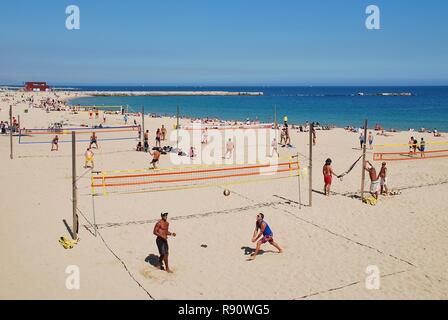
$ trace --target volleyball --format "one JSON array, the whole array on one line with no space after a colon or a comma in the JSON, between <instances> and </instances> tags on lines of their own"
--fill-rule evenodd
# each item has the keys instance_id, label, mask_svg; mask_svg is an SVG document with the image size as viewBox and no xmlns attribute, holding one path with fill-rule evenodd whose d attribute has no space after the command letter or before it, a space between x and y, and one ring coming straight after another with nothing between
<instances>
[{"instance_id":1,"label":"volleyball","mask_svg":"<svg viewBox=\"0 0 448 320\"><path fill-rule=\"evenodd\" d=\"M225 189L223 193L225 195L223 196L227 196L226 197L230 195L230 191L227 189Z\"/></svg>"}]
</instances>

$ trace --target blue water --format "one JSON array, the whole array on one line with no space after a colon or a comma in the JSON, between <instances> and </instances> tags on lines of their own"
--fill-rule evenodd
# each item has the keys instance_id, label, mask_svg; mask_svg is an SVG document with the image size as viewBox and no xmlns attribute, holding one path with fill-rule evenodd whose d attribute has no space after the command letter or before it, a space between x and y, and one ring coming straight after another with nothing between
<instances>
[{"instance_id":1,"label":"blue water","mask_svg":"<svg viewBox=\"0 0 448 320\"><path fill-rule=\"evenodd\" d=\"M208 91L217 90L246 92L251 91L264 92L264 96L192 97L104 97L80 98L72 100L69 104L92 105L109 105L113 106L128 105L132 111L141 111L141 106L145 106L145 113L156 113L162 115L176 115L176 106L180 106L180 113L185 116L219 118L229 120L259 119L261 121L272 122L274 117L274 106L276 106L279 121L287 114L290 123L300 123L316 121L322 124L333 125L343 127L348 125L361 126L365 118L369 119L370 126L380 123L386 129L393 128L398 130L417 129L423 127L431 130L435 128L441 131L448 131L448 87L146 87L77 87L77 90L126 91ZM372 96L367 94L376 94L381 92L410 92L414 95L410 97L394 97ZM368 95L362 96L357 96L360 91Z\"/></svg>"}]
</instances>

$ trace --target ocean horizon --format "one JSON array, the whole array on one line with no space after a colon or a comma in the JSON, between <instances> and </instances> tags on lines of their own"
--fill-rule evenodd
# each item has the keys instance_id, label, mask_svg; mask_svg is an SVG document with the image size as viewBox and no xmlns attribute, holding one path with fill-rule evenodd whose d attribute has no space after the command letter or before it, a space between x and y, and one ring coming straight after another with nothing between
<instances>
[{"instance_id":1,"label":"ocean horizon","mask_svg":"<svg viewBox=\"0 0 448 320\"><path fill-rule=\"evenodd\" d=\"M248 119L271 123L274 119L274 108L276 108L279 122L287 115L290 123L298 124L315 121L322 124L340 127L351 126L362 126L365 118L369 120L369 128L379 124L386 129L404 130L425 128L431 130L448 131L448 86L311 86L307 87L289 86L54 86L61 89L70 87L75 91L220 91L243 92L263 92L264 96L170 96L86 97L73 99L68 103L72 105L91 106L129 106L130 111L139 112L144 105L146 114L151 113L174 116L178 105L180 109L180 115L196 118L217 118L225 120L243 120ZM379 96L380 93L411 93L411 96Z\"/></svg>"}]
</instances>

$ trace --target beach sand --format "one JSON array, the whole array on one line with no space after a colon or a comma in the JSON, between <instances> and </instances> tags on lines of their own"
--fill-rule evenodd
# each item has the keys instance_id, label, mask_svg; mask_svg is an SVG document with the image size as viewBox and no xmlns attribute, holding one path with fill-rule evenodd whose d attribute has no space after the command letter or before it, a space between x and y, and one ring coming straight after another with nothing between
<instances>
[{"instance_id":1,"label":"beach sand","mask_svg":"<svg viewBox=\"0 0 448 320\"><path fill-rule=\"evenodd\" d=\"M448 215L448 203L444 201L448 190L448 158L389 162L389 187L401 191L401 195L380 198L377 206L368 206L357 199L361 185L361 163L341 181L334 179L330 198L321 194L323 187L322 166L329 156L337 174L347 170L361 154L358 135L341 129L317 132L317 144L313 150L313 207L308 206L308 176L304 173L300 179L303 206L299 209L298 178L229 186L230 197L223 197L223 187L134 194L123 194L95 197L95 210L98 235L94 237L91 225L93 221L92 198L89 194L90 173L79 179L80 242L71 250L66 250L57 242L60 236L69 236L63 220L71 224L72 217L71 186L71 144L61 144L59 152L50 152L51 145L19 145L14 136L14 160L9 159L9 136L0 136L0 197L0 244L2 259L0 266L0 299L313 299L448 299ZM20 102L23 92L0 93L0 120L8 120L8 106L14 103L14 116L20 115L21 127L46 128L52 122L64 120L73 125L90 124L87 113L47 112L34 108L24 113L29 104ZM101 143L95 157L95 170L141 169L149 167L150 155L133 151L136 140ZM169 211L170 227L178 236L169 239L171 275L154 267L158 255L153 228L162 211ZM285 250L281 255L267 243L255 261L246 261L255 245L251 241L256 215L262 211L274 234L274 238ZM302 167L308 166L308 134L293 131L291 137L296 149L279 148L283 156L299 152ZM389 137L375 136L375 144L406 143L411 135L431 141L448 142L447 135L436 139L429 134L398 132ZM144 127L150 130L152 143L156 128L164 124L170 133L176 120L172 118L146 118ZM72 264L80 269L80 290L66 289L66 268ZM378 266L381 277L379 290L365 288L368 266ZM78 176L84 173L83 165L86 143L77 145ZM123 125L122 115L108 115L108 125ZM53 97L54 93L26 93L25 97L33 95L37 98ZM66 99L83 93L58 92L59 99ZM171 167L168 156L162 156L160 167ZM368 150L367 159L372 161L373 151ZM428 148L448 149L442 145ZM373 162L378 171L381 163Z\"/></svg>"}]
</instances>

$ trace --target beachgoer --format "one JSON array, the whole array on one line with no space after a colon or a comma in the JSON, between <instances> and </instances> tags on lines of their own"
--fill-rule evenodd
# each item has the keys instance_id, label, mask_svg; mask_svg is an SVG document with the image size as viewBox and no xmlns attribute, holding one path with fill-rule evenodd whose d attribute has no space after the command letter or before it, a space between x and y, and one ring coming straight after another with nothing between
<instances>
[{"instance_id":1,"label":"beachgoer","mask_svg":"<svg viewBox=\"0 0 448 320\"><path fill-rule=\"evenodd\" d=\"M276 138L274 138L271 144L271 157L273 157L274 153L276 153L278 157L279 156L278 147L278 143Z\"/></svg>"},{"instance_id":2,"label":"beachgoer","mask_svg":"<svg viewBox=\"0 0 448 320\"><path fill-rule=\"evenodd\" d=\"M52 142L52 146L51 151L58 151L58 147L59 143L58 145L59 139L57 134L53 139Z\"/></svg>"},{"instance_id":3,"label":"beachgoer","mask_svg":"<svg viewBox=\"0 0 448 320\"><path fill-rule=\"evenodd\" d=\"M374 140L372 132L369 132L368 138L369 146L372 151L373 148L373 138Z\"/></svg>"},{"instance_id":4,"label":"beachgoer","mask_svg":"<svg viewBox=\"0 0 448 320\"><path fill-rule=\"evenodd\" d=\"M149 138L149 130L146 130L145 134L144 132L144 142L148 142Z\"/></svg>"},{"instance_id":5,"label":"beachgoer","mask_svg":"<svg viewBox=\"0 0 448 320\"><path fill-rule=\"evenodd\" d=\"M316 140L317 138L316 134L316 130L314 126L314 125L313 123L311 127L312 133L313 146L317 145L316 144Z\"/></svg>"},{"instance_id":6,"label":"beachgoer","mask_svg":"<svg viewBox=\"0 0 448 320\"><path fill-rule=\"evenodd\" d=\"M418 148L418 149L421 153L421 157L424 157L425 155L426 143L424 139L425 138L421 138L420 144Z\"/></svg>"},{"instance_id":7,"label":"beachgoer","mask_svg":"<svg viewBox=\"0 0 448 320\"><path fill-rule=\"evenodd\" d=\"M162 133L161 135L161 130L158 128L156 132L156 147L161 147L161 139Z\"/></svg>"},{"instance_id":8,"label":"beachgoer","mask_svg":"<svg viewBox=\"0 0 448 320\"><path fill-rule=\"evenodd\" d=\"M363 149L364 141L365 143L364 138L364 133L361 131L359 138L361 151Z\"/></svg>"},{"instance_id":9,"label":"beachgoer","mask_svg":"<svg viewBox=\"0 0 448 320\"><path fill-rule=\"evenodd\" d=\"M139 141L136 148L136 151L140 152L143 151L143 147L141 141Z\"/></svg>"},{"instance_id":10,"label":"beachgoer","mask_svg":"<svg viewBox=\"0 0 448 320\"><path fill-rule=\"evenodd\" d=\"M409 141L408 143L409 147L409 153L412 153L413 149L414 139L414 137L412 136Z\"/></svg>"},{"instance_id":11,"label":"beachgoer","mask_svg":"<svg viewBox=\"0 0 448 320\"><path fill-rule=\"evenodd\" d=\"M229 138L228 142L226 144L226 152L225 156L228 160L229 159L232 157L232 153L233 153L235 147L234 144L230 138ZM227 156L227 155L229 155L228 159Z\"/></svg>"},{"instance_id":12,"label":"beachgoer","mask_svg":"<svg viewBox=\"0 0 448 320\"><path fill-rule=\"evenodd\" d=\"M324 185L324 192L326 196L330 196L330 190L332 182L332 176L337 176L334 172L331 166L332 162L332 160L331 159L327 159L323 167Z\"/></svg>"},{"instance_id":13,"label":"beachgoer","mask_svg":"<svg viewBox=\"0 0 448 320\"><path fill-rule=\"evenodd\" d=\"M192 159L196 156L195 149L192 145L190 148L189 155L191 160Z\"/></svg>"},{"instance_id":14,"label":"beachgoer","mask_svg":"<svg viewBox=\"0 0 448 320\"><path fill-rule=\"evenodd\" d=\"M168 273L172 273L169 267L168 260L169 255L168 236L176 237L176 233L169 231L168 213L164 212L166 213L161 213L161 218L156 224L153 230L153 234L157 237L156 239L156 243L159 253L159 265L161 270L163 270L163 262L165 265L165 269Z\"/></svg>"},{"instance_id":15,"label":"beachgoer","mask_svg":"<svg viewBox=\"0 0 448 320\"><path fill-rule=\"evenodd\" d=\"M380 191L381 195L386 194L384 195L388 195L387 178L387 171L386 162L383 162L379 173L380 183L381 190Z\"/></svg>"},{"instance_id":16,"label":"beachgoer","mask_svg":"<svg viewBox=\"0 0 448 320\"><path fill-rule=\"evenodd\" d=\"M153 165L153 169L157 169L157 168L156 164L159 163L159 159L161 154L159 150L157 149L155 149L154 152L150 153L151 156L153 156L153 158L151 162L151 165Z\"/></svg>"},{"instance_id":17,"label":"beachgoer","mask_svg":"<svg viewBox=\"0 0 448 320\"><path fill-rule=\"evenodd\" d=\"M262 244L269 242L273 246L281 253L283 252L282 248L274 241L273 237L273 233L271 229L268 224L264 220L264 214L260 212L257 216L255 229L253 233L252 240L253 243L258 242L254 253L251 254L250 260L254 260L259 252Z\"/></svg>"},{"instance_id":18,"label":"beachgoer","mask_svg":"<svg viewBox=\"0 0 448 320\"><path fill-rule=\"evenodd\" d=\"M92 148L92 145L95 144L97 150L98 148L97 137L95 132L93 132L91 137L90 138L90 143L89 148Z\"/></svg>"},{"instance_id":19,"label":"beachgoer","mask_svg":"<svg viewBox=\"0 0 448 320\"><path fill-rule=\"evenodd\" d=\"M205 128L205 130L203 130L202 134L202 138L201 140L202 144L207 144L208 142L208 128Z\"/></svg>"},{"instance_id":20,"label":"beachgoer","mask_svg":"<svg viewBox=\"0 0 448 320\"><path fill-rule=\"evenodd\" d=\"M85 156L85 164L84 168L94 168L94 154L91 149L90 147L86 149Z\"/></svg>"},{"instance_id":21,"label":"beachgoer","mask_svg":"<svg viewBox=\"0 0 448 320\"><path fill-rule=\"evenodd\" d=\"M371 181L370 188L370 193L376 198L374 199L378 199L379 185L379 178L376 173L376 169L373 166L369 161L366 161L366 163L364 167L367 172L369 172L369 176ZM366 165L368 164L369 166Z\"/></svg>"},{"instance_id":22,"label":"beachgoer","mask_svg":"<svg viewBox=\"0 0 448 320\"><path fill-rule=\"evenodd\" d=\"M124 122L126 126L127 124L128 118L127 114L125 114L123 120L124 118Z\"/></svg>"},{"instance_id":23,"label":"beachgoer","mask_svg":"<svg viewBox=\"0 0 448 320\"><path fill-rule=\"evenodd\" d=\"M162 125L161 130L162 140L165 141L166 139L167 130L166 129L164 126L165 125Z\"/></svg>"}]
</instances>

